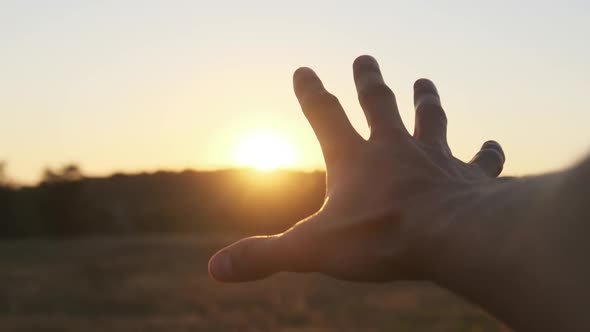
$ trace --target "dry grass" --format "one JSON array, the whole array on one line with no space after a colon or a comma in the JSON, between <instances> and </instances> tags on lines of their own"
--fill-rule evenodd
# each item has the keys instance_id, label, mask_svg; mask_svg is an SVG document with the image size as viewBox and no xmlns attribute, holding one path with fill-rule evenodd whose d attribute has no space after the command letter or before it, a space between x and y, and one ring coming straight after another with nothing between
<instances>
[{"instance_id":1,"label":"dry grass","mask_svg":"<svg viewBox=\"0 0 590 332\"><path fill-rule=\"evenodd\" d=\"M231 239L188 237L155 237L151 238L97 238L60 241L56 240L31 240L0 243L0 325L2 331L81 331L354 331L504 331L501 326L476 309L443 291L427 284L405 283L378 285L361 285L337 281L317 275L280 274L264 281L235 285L223 285L208 279L206 267L209 255Z\"/></svg>"}]
</instances>

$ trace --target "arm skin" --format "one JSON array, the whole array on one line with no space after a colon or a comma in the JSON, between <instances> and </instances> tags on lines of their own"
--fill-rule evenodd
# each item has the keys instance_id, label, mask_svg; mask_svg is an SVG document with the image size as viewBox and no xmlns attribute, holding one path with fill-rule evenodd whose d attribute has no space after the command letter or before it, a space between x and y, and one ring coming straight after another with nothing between
<instances>
[{"instance_id":1,"label":"arm skin","mask_svg":"<svg viewBox=\"0 0 590 332\"><path fill-rule=\"evenodd\" d=\"M437 90L432 81L421 79L414 84L414 100L416 115L414 133L410 134L402 123L393 93L384 82L377 62L371 56L361 56L353 63L353 74L360 102L371 130L370 138L365 140L353 129L336 97L327 92L317 75L310 68L299 68L294 75L294 90L302 109L317 137L323 152L327 170L327 191L324 205L319 211L281 234L246 238L220 250L208 263L211 277L223 282L240 282L261 279L281 271L322 273L339 279L363 282L386 282L398 280L430 280L479 305L518 331L590 331L590 316L586 312L590 304L590 263L586 257L590 250L590 199L590 159L564 172L528 178L498 178L504 162L504 154L499 144L489 140L468 164L454 158L446 140L447 119Z\"/></svg>"},{"instance_id":2,"label":"arm skin","mask_svg":"<svg viewBox=\"0 0 590 332\"><path fill-rule=\"evenodd\" d=\"M576 167L562 172L540 176L514 179L474 188L465 193L458 194L449 200L459 201L463 205L454 215L446 217L444 228L433 233L431 238L436 245L427 276L433 281L481 306L517 331L590 331L590 319L588 312L590 301L590 266L588 257L590 253L590 209L588 205L590 194L590 158Z\"/></svg>"}]
</instances>

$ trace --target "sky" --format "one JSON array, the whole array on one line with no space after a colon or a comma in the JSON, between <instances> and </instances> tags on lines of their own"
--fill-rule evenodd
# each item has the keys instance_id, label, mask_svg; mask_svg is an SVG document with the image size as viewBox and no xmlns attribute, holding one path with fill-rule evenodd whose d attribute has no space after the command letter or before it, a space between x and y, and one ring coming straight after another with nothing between
<instances>
[{"instance_id":1,"label":"sky","mask_svg":"<svg viewBox=\"0 0 590 332\"><path fill-rule=\"evenodd\" d=\"M449 142L455 156L468 161L486 139L495 139L503 145L507 156L505 175L534 174L559 169L577 161L590 151L590 42L590 1L289 1L63 1L0 1L0 160L6 161L8 174L20 182L37 182L43 169L75 161L89 175L158 170L209 169L236 167L235 149L242 141L261 133L288 142L296 156L293 168L308 170L324 168L321 152L292 92L292 72L301 65L314 68L330 91L339 97L356 129L366 137L369 129L357 101L352 75L352 62L357 55L372 54L380 62L386 81L395 92L405 126L413 129L412 83L423 76L436 82L449 120Z\"/></svg>"}]
</instances>

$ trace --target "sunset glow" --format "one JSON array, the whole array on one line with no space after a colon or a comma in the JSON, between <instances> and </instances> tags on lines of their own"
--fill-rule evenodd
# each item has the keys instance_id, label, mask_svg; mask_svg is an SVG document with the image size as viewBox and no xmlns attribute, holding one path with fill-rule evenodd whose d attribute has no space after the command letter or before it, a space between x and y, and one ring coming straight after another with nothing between
<instances>
[{"instance_id":1,"label":"sunset glow","mask_svg":"<svg viewBox=\"0 0 590 332\"><path fill-rule=\"evenodd\" d=\"M78 164L87 176L107 176L114 173L225 169L244 166L265 169L283 167L304 171L325 170L324 159L315 136L294 95L292 77L298 66L314 68L328 90L339 99L353 127L364 137L368 138L367 120L359 104L352 73L352 62L360 54L371 54L379 61L385 81L395 93L401 117L410 133L415 124L412 85L420 76L431 79L437 84L449 122L448 141L455 157L469 161L485 140L495 139L506 149L505 175L540 173L568 166L590 149L590 102L586 87L590 85L590 43L584 43L590 31L590 1L575 0L567 2L511 1L482 3L435 1L322 2L307 0L283 2L264 0L251 2L149 1L53 1L3 1L0 14L0 163L5 163L5 175L18 184L35 185L46 167L59 168L71 163Z\"/></svg>"},{"instance_id":2,"label":"sunset glow","mask_svg":"<svg viewBox=\"0 0 590 332\"><path fill-rule=\"evenodd\" d=\"M251 167L260 170L273 170L279 168L293 166L296 158L292 146L278 136L269 134L255 134L242 140L235 148L235 161L240 166Z\"/></svg>"}]
</instances>

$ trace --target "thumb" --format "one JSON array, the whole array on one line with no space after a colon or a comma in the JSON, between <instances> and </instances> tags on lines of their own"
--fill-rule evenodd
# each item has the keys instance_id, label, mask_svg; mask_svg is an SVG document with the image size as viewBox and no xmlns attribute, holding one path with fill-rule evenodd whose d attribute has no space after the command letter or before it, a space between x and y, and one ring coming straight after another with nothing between
<instances>
[{"instance_id":1,"label":"thumb","mask_svg":"<svg viewBox=\"0 0 590 332\"><path fill-rule=\"evenodd\" d=\"M282 245L283 240L279 234L272 236L264 236L245 238L221 250L211 257L209 264L209 273L211 277L220 282L236 282L251 281L264 278L280 271L283 264Z\"/></svg>"}]
</instances>

